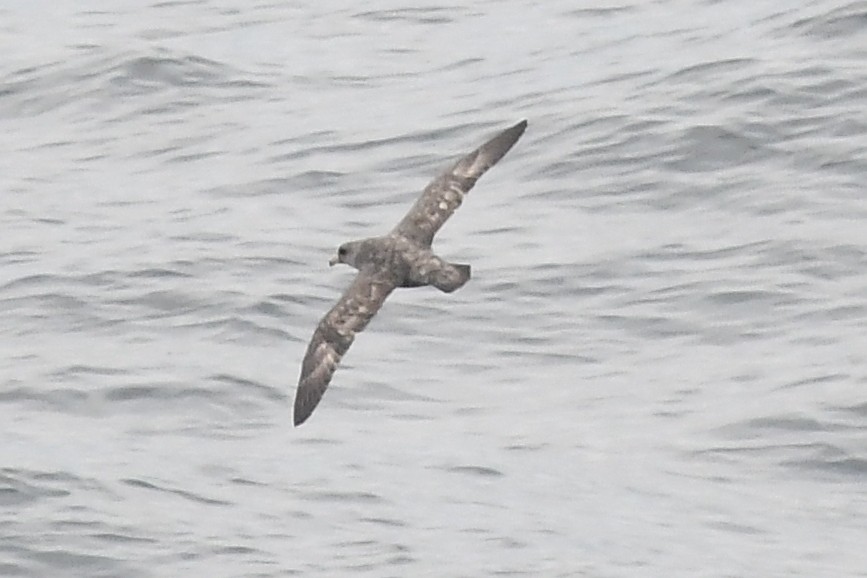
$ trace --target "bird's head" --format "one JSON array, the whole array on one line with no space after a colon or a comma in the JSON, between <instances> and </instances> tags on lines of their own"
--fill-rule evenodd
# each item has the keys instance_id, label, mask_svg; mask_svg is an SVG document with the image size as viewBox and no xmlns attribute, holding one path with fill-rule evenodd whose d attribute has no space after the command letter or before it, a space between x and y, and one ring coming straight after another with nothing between
<instances>
[{"instance_id":1,"label":"bird's head","mask_svg":"<svg viewBox=\"0 0 867 578\"><path fill-rule=\"evenodd\" d=\"M332 266L339 263L347 264L358 269L356 262L360 247L360 242L348 242L341 245L338 249L336 255L332 257L328 264Z\"/></svg>"}]
</instances>

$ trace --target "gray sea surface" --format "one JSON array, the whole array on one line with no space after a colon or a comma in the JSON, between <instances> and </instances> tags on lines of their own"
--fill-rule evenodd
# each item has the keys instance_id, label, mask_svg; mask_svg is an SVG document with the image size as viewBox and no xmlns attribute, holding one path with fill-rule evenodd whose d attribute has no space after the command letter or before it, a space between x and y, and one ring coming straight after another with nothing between
<instances>
[{"instance_id":1,"label":"gray sea surface","mask_svg":"<svg viewBox=\"0 0 867 578\"><path fill-rule=\"evenodd\" d=\"M867 577L867 1L663 0L439 3L392 0L314 2L11 0L0 7L0 576L9 577L513 576L518 577ZM434 247L445 259L474 266L471 283L449 296L430 288L397 291L346 356L319 408L302 428L291 427L291 407L302 356L315 326L353 277L349 268L326 266L340 242L388 232L432 177L487 138L524 117L530 127L512 151L482 179L438 236Z\"/></svg>"}]
</instances>

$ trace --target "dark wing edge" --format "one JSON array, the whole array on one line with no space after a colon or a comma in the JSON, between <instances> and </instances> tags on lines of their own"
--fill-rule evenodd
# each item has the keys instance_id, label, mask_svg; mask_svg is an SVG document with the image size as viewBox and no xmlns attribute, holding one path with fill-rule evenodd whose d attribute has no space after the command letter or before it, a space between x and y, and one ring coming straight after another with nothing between
<instances>
[{"instance_id":1,"label":"dark wing edge","mask_svg":"<svg viewBox=\"0 0 867 578\"><path fill-rule=\"evenodd\" d=\"M391 281L377 277L365 271L360 271L337 303L320 321L307 348L303 361L294 404L294 425L298 426L308 419L321 400L341 359L353 342L355 335L363 330L378 311L395 287Z\"/></svg>"},{"instance_id":2,"label":"dark wing edge","mask_svg":"<svg viewBox=\"0 0 867 578\"><path fill-rule=\"evenodd\" d=\"M460 160L452 167L440 175L428 185L409 211L398 224L392 232L428 246L432 243L434 235L461 204L464 196L484 173L501 159L513 146L524 132L527 126L527 121L523 120L502 132Z\"/></svg>"}]
</instances>

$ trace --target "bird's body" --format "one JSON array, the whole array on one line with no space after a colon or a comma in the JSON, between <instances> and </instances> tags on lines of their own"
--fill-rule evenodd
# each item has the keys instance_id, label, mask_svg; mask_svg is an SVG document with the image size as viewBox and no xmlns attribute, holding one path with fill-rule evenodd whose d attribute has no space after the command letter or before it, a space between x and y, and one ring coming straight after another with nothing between
<instances>
[{"instance_id":1,"label":"bird's body","mask_svg":"<svg viewBox=\"0 0 867 578\"><path fill-rule=\"evenodd\" d=\"M355 279L338 302L319 322L304 357L294 407L294 424L299 425L307 419L321 399L341 358L348 349L357 333L363 330L395 288L416 287L431 285L445 292L451 292L463 286L470 279L470 266L450 263L435 255L431 247L434 235L462 202L465 195L483 173L505 155L523 133L528 123L523 121L501 133L462 159L428 185L408 213L388 235L343 243L330 264L345 263L359 270Z\"/></svg>"},{"instance_id":2,"label":"bird's body","mask_svg":"<svg viewBox=\"0 0 867 578\"><path fill-rule=\"evenodd\" d=\"M460 287L469 279L469 265L456 265L445 262L434 254L431 248L410 240L398 234L392 233L386 236L371 238L344 244L342 248L346 251L352 250L355 255L353 263L349 263L360 271L367 269L381 272L396 287L407 288L433 285L446 292L450 292Z\"/></svg>"}]
</instances>

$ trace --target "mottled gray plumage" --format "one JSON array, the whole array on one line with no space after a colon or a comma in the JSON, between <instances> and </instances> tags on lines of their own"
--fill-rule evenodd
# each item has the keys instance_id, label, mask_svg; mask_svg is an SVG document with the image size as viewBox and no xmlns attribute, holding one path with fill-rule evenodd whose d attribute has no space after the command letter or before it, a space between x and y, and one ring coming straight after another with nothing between
<instances>
[{"instance_id":1,"label":"mottled gray plumage","mask_svg":"<svg viewBox=\"0 0 867 578\"><path fill-rule=\"evenodd\" d=\"M395 288L431 285L445 292L452 292L466 283L470 277L470 265L447 263L432 252L431 245L435 234L462 202L464 196L482 175L506 154L526 129L527 121L522 121L498 135L459 161L429 184L407 214L388 235L344 243L329 264L346 263L359 271L354 280L337 303L319 322L304 357L294 405L294 424L299 426L311 415L327 388L340 360L352 343L356 334L364 329Z\"/></svg>"}]
</instances>

